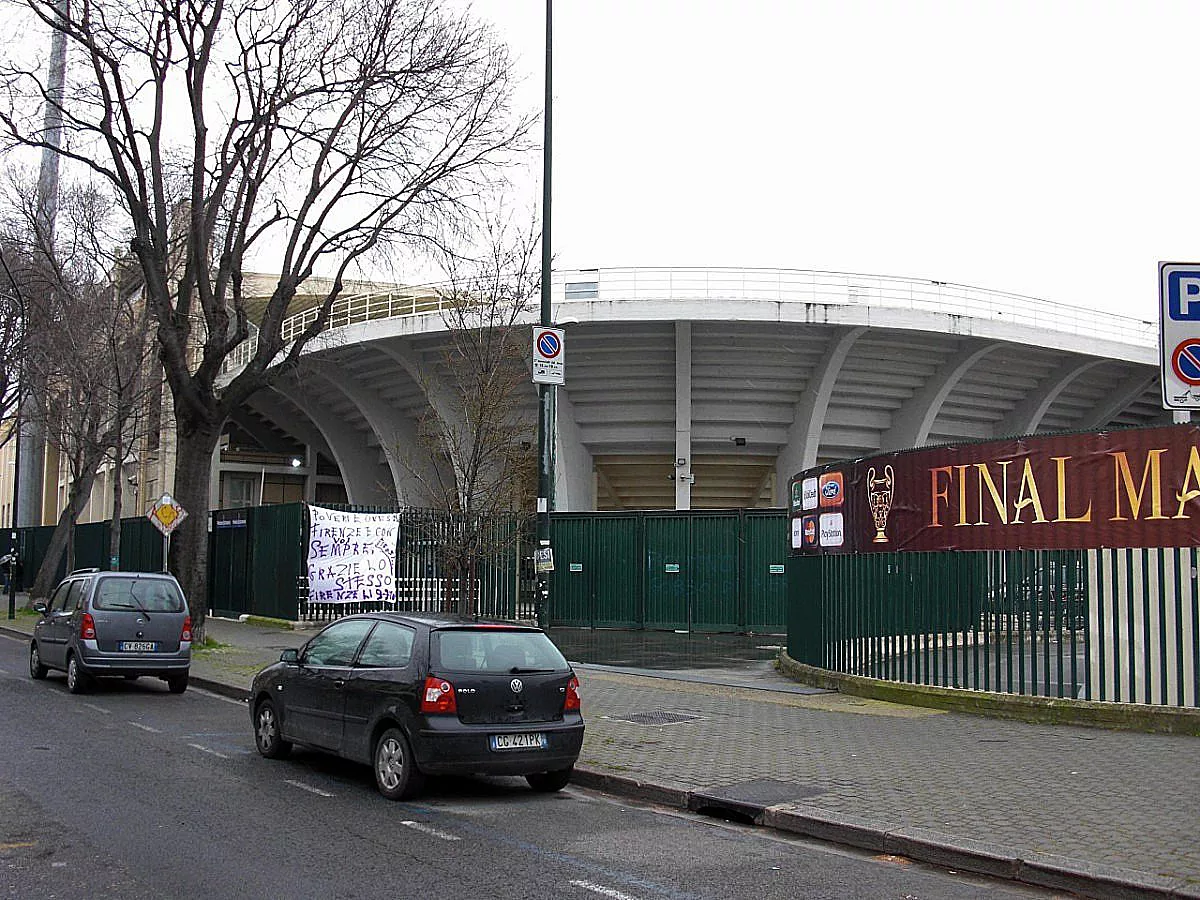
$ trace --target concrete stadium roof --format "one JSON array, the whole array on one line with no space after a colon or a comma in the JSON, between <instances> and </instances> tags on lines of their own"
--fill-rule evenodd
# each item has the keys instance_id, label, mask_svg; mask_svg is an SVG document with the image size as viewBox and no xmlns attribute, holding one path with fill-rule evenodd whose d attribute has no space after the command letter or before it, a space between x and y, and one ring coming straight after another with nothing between
<instances>
[{"instance_id":1,"label":"concrete stadium roof","mask_svg":"<svg viewBox=\"0 0 1200 900\"><path fill-rule=\"evenodd\" d=\"M926 280L785 269L606 268L552 273L555 321L566 324L566 386L558 391L557 500L558 509L710 508L782 505L789 475L815 463L939 442L1170 421L1159 401L1157 323L983 289ZM453 415L437 385L446 328L434 290L411 289L385 294L356 295L338 300L327 332L307 349L298 375L255 397L235 423L242 440L309 443L338 465L351 502L386 503L391 484L407 502L420 503L401 457L422 415ZM284 325L285 338L307 324L302 313ZM531 383L526 412L533 420L537 396ZM537 321L536 301L527 321Z\"/></svg>"}]
</instances>

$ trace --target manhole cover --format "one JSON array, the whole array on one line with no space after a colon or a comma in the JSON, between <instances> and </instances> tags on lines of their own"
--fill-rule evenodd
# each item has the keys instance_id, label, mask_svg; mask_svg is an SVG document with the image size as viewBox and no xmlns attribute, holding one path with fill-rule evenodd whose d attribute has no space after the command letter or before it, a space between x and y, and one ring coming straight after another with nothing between
<instances>
[{"instance_id":1,"label":"manhole cover","mask_svg":"<svg viewBox=\"0 0 1200 900\"><path fill-rule=\"evenodd\" d=\"M700 716L691 714L667 712L642 712L619 716L611 716L610 718L635 724L659 726L684 723L701 718Z\"/></svg>"}]
</instances>

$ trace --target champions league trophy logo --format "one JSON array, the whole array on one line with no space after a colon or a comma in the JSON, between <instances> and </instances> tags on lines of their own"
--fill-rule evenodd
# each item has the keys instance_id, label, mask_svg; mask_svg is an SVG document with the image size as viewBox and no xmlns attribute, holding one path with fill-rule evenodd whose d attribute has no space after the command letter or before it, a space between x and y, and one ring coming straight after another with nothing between
<instances>
[{"instance_id":1,"label":"champions league trophy logo","mask_svg":"<svg viewBox=\"0 0 1200 900\"><path fill-rule=\"evenodd\" d=\"M869 468L867 475L867 487L869 504L876 531L872 543L887 543L888 539L884 531L892 505L894 492L894 473L893 468L890 464L883 467L883 474L881 478L875 478L876 471L873 466Z\"/></svg>"}]
</instances>

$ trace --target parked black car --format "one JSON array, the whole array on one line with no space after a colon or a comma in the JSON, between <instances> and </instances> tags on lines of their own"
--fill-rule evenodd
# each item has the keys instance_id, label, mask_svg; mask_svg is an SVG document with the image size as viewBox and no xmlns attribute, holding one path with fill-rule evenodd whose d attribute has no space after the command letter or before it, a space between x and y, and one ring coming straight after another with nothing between
<instances>
[{"instance_id":1,"label":"parked black car","mask_svg":"<svg viewBox=\"0 0 1200 900\"><path fill-rule=\"evenodd\" d=\"M326 627L298 650L284 650L280 660L254 677L249 709L259 753L268 758L283 758L296 742L372 766L379 791L391 800L415 796L427 774L523 775L535 791L558 791L568 783L581 748L584 729L578 681L569 664L542 630L512 623L465 618L382 612L345 617Z\"/></svg>"}]
</instances>

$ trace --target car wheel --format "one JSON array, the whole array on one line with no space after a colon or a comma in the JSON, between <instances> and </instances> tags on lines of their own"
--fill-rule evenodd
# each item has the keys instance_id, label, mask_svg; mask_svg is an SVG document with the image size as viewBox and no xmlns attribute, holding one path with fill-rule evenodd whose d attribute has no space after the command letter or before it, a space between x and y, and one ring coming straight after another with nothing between
<instances>
[{"instance_id":1,"label":"car wheel","mask_svg":"<svg viewBox=\"0 0 1200 900\"><path fill-rule=\"evenodd\" d=\"M529 785L534 791L548 793L560 791L570 782L573 771L573 766L566 769L526 775L526 779Z\"/></svg>"},{"instance_id":2,"label":"car wheel","mask_svg":"<svg viewBox=\"0 0 1200 900\"><path fill-rule=\"evenodd\" d=\"M180 694L186 691L189 681L189 673L186 671L180 674L174 674L167 676L167 683L170 692L174 694Z\"/></svg>"},{"instance_id":3,"label":"car wheel","mask_svg":"<svg viewBox=\"0 0 1200 900\"><path fill-rule=\"evenodd\" d=\"M68 691L73 694L83 694L89 689L89 678L83 670L76 655L72 653L68 658L66 674Z\"/></svg>"},{"instance_id":4,"label":"car wheel","mask_svg":"<svg viewBox=\"0 0 1200 900\"><path fill-rule=\"evenodd\" d=\"M31 678L39 680L46 678L48 670L46 666L41 662L40 653L36 641L31 642L29 657L29 673Z\"/></svg>"},{"instance_id":5,"label":"car wheel","mask_svg":"<svg viewBox=\"0 0 1200 900\"><path fill-rule=\"evenodd\" d=\"M380 736L375 746L373 767L377 786L382 795L391 800L407 799L417 795L423 784L423 776L416 767L407 740L398 728L390 728Z\"/></svg>"},{"instance_id":6,"label":"car wheel","mask_svg":"<svg viewBox=\"0 0 1200 900\"><path fill-rule=\"evenodd\" d=\"M256 709L254 720L255 726L255 738L257 749L262 756L271 759L278 759L286 757L292 749L292 743L283 739L281 735L279 720L272 700L263 700Z\"/></svg>"}]
</instances>

